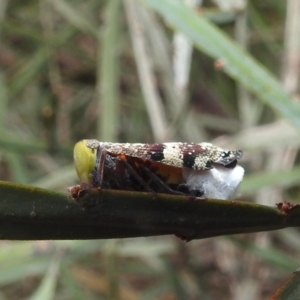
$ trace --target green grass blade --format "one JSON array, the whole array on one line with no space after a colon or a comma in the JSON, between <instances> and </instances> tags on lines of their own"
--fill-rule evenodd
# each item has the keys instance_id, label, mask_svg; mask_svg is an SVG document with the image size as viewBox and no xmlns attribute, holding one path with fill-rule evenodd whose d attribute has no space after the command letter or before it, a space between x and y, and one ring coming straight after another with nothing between
<instances>
[{"instance_id":1,"label":"green grass blade","mask_svg":"<svg viewBox=\"0 0 300 300\"><path fill-rule=\"evenodd\" d=\"M40 285L33 295L28 299L31 300L40 300L38 299L50 300L55 299L55 293L59 272L59 261L60 261L56 256L52 261L47 272Z\"/></svg>"},{"instance_id":2,"label":"green grass blade","mask_svg":"<svg viewBox=\"0 0 300 300\"><path fill-rule=\"evenodd\" d=\"M214 59L219 59L223 62L224 66L222 70L241 84L272 108L277 113L300 129L300 105L292 100L282 86L270 72L263 66L232 41L228 36L207 20L186 5L182 1L166 0L141 0L147 5L158 12L174 29L180 31L190 38L197 48L205 53Z\"/></svg>"},{"instance_id":3,"label":"green grass blade","mask_svg":"<svg viewBox=\"0 0 300 300\"><path fill-rule=\"evenodd\" d=\"M274 172L265 173L253 174L246 176L242 183L240 191L243 196L255 193L260 189L273 186L279 186L283 188L288 188L300 185L299 184L300 170L299 166L289 170Z\"/></svg>"},{"instance_id":4,"label":"green grass blade","mask_svg":"<svg viewBox=\"0 0 300 300\"><path fill-rule=\"evenodd\" d=\"M96 27L86 15L85 17L82 11L78 11L70 2L66 1L58 0L60 1L54 0L56 1L52 1L52 4L55 9L69 22L74 26L81 30L82 31L91 34L97 38L98 34Z\"/></svg>"},{"instance_id":5,"label":"green grass blade","mask_svg":"<svg viewBox=\"0 0 300 300\"><path fill-rule=\"evenodd\" d=\"M117 141L119 129L119 118L120 120L119 111L119 68L120 62L118 58L119 54L119 49L117 46L120 39L120 14L121 2L119 0L107 2L107 5L105 17L106 22L105 23L104 34L102 39L98 38L99 47L98 48L98 57L97 84L98 116L99 114L97 135L100 140Z\"/></svg>"},{"instance_id":6,"label":"green grass blade","mask_svg":"<svg viewBox=\"0 0 300 300\"><path fill-rule=\"evenodd\" d=\"M275 293L275 294L271 296L270 300L298 300L300 297L300 271L296 270L278 289Z\"/></svg>"}]
</instances>

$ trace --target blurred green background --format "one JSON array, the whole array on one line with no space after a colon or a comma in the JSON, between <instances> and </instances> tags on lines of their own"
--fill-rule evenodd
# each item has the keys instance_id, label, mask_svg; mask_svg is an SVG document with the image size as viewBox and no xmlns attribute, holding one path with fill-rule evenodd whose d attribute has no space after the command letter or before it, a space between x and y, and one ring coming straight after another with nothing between
<instances>
[{"instance_id":1,"label":"blurred green background","mask_svg":"<svg viewBox=\"0 0 300 300\"><path fill-rule=\"evenodd\" d=\"M222 147L244 149L244 156L241 163L247 171L238 199L272 206L284 200L298 202L300 170L298 154L300 121L299 90L300 55L300 1L261 1L225 0L221 1L163 0L91 0L87 1L69 0L12 1L0 0L0 179L52 189L66 193L67 187L78 182L72 163L72 150L74 143L83 138L94 138L104 141L139 142L188 141L193 142L210 141ZM290 273L298 267L300 242L298 230L290 229L275 232L213 238L186 243L175 237L163 237L100 241L72 241L0 242L0 299L222 299L266 299Z\"/></svg>"}]
</instances>

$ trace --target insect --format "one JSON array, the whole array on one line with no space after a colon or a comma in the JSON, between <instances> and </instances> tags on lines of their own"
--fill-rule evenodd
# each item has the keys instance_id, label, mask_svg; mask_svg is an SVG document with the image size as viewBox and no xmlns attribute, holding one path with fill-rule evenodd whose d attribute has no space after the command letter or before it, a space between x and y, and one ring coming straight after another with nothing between
<instances>
[{"instance_id":1,"label":"insect","mask_svg":"<svg viewBox=\"0 0 300 300\"><path fill-rule=\"evenodd\" d=\"M137 143L133 144L127 143L115 143L101 142L93 140L83 140L77 143L74 148L74 156L75 166L79 179L88 186L115 189L153 192L157 193L182 194L208 198L227 199L234 195L239 184L243 180L244 169L236 163L242 156L242 150L225 150L209 143L170 143L148 144Z\"/></svg>"}]
</instances>

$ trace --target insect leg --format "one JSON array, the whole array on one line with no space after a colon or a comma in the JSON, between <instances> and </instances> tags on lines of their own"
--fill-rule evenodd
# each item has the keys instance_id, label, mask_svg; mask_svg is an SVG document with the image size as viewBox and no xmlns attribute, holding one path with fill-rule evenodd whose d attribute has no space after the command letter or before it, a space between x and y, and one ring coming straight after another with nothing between
<instances>
[{"instance_id":1,"label":"insect leg","mask_svg":"<svg viewBox=\"0 0 300 300\"><path fill-rule=\"evenodd\" d=\"M103 181L103 176L104 170L107 154L107 150L103 147L99 146L97 149L97 152L95 166L95 182L98 187L102 187Z\"/></svg>"},{"instance_id":2,"label":"insect leg","mask_svg":"<svg viewBox=\"0 0 300 300\"><path fill-rule=\"evenodd\" d=\"M115 176L115 181L117 182L118 188L119 189L126 189L130 190L132 189L131 185L132 183L130 180L129 175L126 169L126 167L127 167L122 159L118 158L116 158L115 163L116 161Z\"/></svg>"},{"instance_id":3,"label":"insect leg","mask_svg":"<svg viewBox=\"0 0 300 300\"><path fill-rule=\"evenodd\" d=\"M178 185L177 189L183 192L183 193L197 197L202 197L204 194L205 193L203 189L202 188L194 189L190 189L190 187L186 184L185 183Z\"/></svg>"},{"instance_id":4,"label":"insect leg","mask_svg":"<svg viewBox=\"0 0 300 300\"><path fill-rule=\"evenodd\" d=\"M134 169L126 160L120 160L123 162L127 169L130 174L139 182L141 186L143 186L146 191L150 192L155 194L155 192L147 185L143 179Z\"/></svg>"},{"instance_id":5,"label":"insect leg","mask_svg":"<svg viewBox=\"0 0 300 300\"><path fill-rule=\"evenodd\" d=\"M175 190L170 187L165 183L157 176L146 167L145 166L141 166L142 168L153 181L164 191L171 194L180 195L187 195L187 193L185 193Z\"/></svg>"}]
</instances>

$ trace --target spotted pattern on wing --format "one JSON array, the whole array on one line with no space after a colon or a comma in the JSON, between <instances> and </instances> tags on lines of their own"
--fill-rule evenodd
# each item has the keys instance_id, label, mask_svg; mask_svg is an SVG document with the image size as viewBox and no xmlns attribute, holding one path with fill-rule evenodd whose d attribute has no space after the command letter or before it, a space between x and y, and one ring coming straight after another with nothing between
<instances>
[{"instance_id":1,"label":"spotted pattern on wing","mask_svg":"<svg viewBox=\"0 0 300 300\"><path fill-rule=\"evenodd\" d=\"M105 148L110 155L114 156L123 155L133 157L146 159L146 160L159 162L171 166L181 168L187 168L197 170L204 170L211 169L214 163L220 164L225 166L229 165L242 157L242 150L227 150L208 143L159 143L155 144L129 143L116 143L100 142L96 140L88 140L87 145L88 147L93 148L101 147Z\"/></svg>"}]
</instances>

